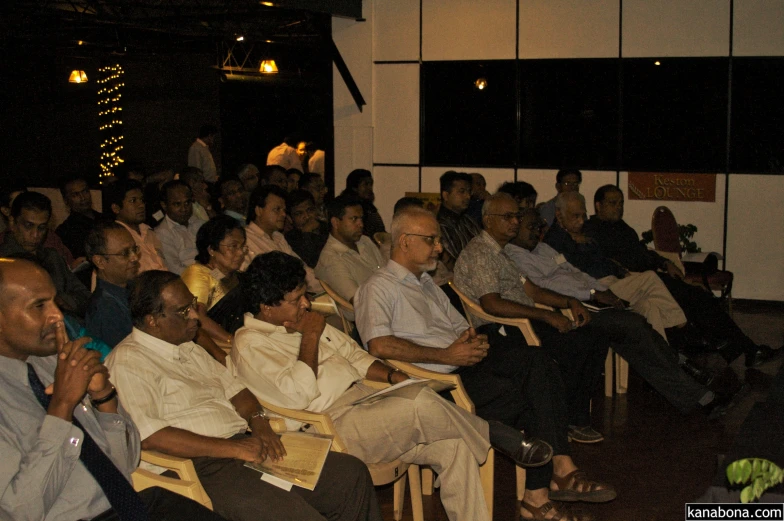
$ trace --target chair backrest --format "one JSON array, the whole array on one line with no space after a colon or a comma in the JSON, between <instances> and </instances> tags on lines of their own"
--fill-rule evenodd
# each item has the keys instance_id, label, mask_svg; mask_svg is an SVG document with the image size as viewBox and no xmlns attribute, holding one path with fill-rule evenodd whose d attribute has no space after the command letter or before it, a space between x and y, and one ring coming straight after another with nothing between
<instances>
[{"instance_id":1,"label":"chair backrest","mask_svg":"<svg viewBox=\"0 0 784 521\"><path fill-rule=\"evenodd\" d=\"M518 327L523 335L528 345L533 346L540 346L541 342L533 329L529 320L524 318L510 318L494 316L484 311L480 304L472 300L466 295L450 280L449 284L460 299L464 307L469 325L473 326L470 316L474 315L484 320L491 322Z\"/></svg>"},{"instance_id":2,"label":"chair backrest","mask_svg":"<svg viewBox=\"0 0 784 521\"><path fill-rule=\"evenodd\" d=\"M322 280L320 280L322 287L327 294L333 301L337 313L341 320L345 334L351 336L353 328L351 321L347 320L343 312L343 309L347 310L353 313L354 311L353 305L339 295L327 284Z\"/></svg>"},{"instance_id":3,"label":"chair backrest","mask_svg":"<svg viewBox=\"0 0 784 521\"><path fill-rule=\"evenodd\" d=\"M653 214L651 225L654 242L654 248L659 251L677 253L680 257L681 249L677 223L672 213L668 207L661 206L656 208Z\"/></svg>"}]
</instances>

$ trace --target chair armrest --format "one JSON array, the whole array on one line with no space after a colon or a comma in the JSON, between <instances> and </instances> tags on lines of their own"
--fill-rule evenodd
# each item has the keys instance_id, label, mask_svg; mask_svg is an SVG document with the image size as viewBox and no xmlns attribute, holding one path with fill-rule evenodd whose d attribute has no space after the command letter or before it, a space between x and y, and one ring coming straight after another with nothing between
<instances>
[{"instance_id":1,"label":"chair armrest","mask_svg":"<svg viewBox=\"0 0 784 521\"><path fill-rule=\"evenodd\" d=\"M333 450L340 452L345 452L345 447L339 437L331 419L327 414L314 412L305 410L295 410L273 405L265 401L259 400L264 409L280 417L280 421L284 418L308 424L314 428L318 433L331 435L334 437L332 446ZM285 429L281 431L275 430L277 432L285 432Z\"/></svg>"},{"instance_id":2,"label":"chair armrest","mask_svg":"<svg viewBox=\"0 0 784 521\"><path fill-rule=\"evenodd\" d=\"M453 384L455 387L451 392L452 397L457 405L467 411L473 413L475 412L475 406L465 390L459 375L448 373L441 373L428 370L406 362L391 360L387 360L387 363L411 376L424 379L430 379Z\"/></svg>"},{"instance_id":3,"label":"chair armrest","mask_svg":"<svg viewBox=\"0 0 784 521\"><path fill-rule=\"evenodd\" d=\"M159 486L194 500L212 510L212 502L198 479L193 463L190 459L173 456L154 451L142 450L141 455L141 461L165 468L176 473L181 479L177 479L159 475L139 467L132 474L133 487L137 492L153 486Z\"/></svg>"}]
</instances>

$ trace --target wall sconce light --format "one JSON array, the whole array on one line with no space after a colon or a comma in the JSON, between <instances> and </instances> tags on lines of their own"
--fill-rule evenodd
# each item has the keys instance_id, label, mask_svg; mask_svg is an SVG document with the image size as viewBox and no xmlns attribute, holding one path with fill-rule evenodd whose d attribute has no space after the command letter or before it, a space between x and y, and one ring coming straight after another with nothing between
<instances>
[{"instance_id":1,"label":"wall sconce light","mask_svg":"<svg viewBox=\"0 0 784 521\"><path fill-rule=\"evenodd\" d=\"M82 70L73 70L70 75L68 81L71 83L86 83L88 80L86 73Z\"/></svg>"},{"instance_id":2,"label":"wall sconce light","mask_svg":"<svg viewBox=\"0 0 784 521\"><path fill-rule=\"evenodd\" d=\"M486 79L484 78L478 78L474 83L475 88L479 90L483 90L487 87L488 83Z\"/></svg>"},{"instance_id":3,"label":"wall sconce light","mask_svg":"<svg viewBox=\"0 0 784 521\"><path fill-rule=\"evenodd\" d=\"M260 65L259 72L266 74L274 74L279 72L276 64L274 60L263 60Z\"/></svg>"}]
</instances>

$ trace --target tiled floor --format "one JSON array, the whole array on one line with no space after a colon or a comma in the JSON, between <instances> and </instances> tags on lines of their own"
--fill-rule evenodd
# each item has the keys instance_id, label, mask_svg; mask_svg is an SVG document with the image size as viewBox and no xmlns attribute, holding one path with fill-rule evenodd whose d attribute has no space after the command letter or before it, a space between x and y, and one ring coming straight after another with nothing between
<instances>
[{"instance_id":1,"label":"tiled floor","mask_svg":"<svg viewBox=\"0 0 784 521\"><path fill-rule=\"evenodd\" d=\"M597 395L593 410L594 424L606 437L605 442L594 445L573 445L573 457L578 465L588 471L590 477L613 484L618 492L618 498L611 503L600 505L577 505L579 509L590 512L600 521L666 521L684 519L684 504L701 495L709 485L716 471L717 456L727 449L753 403L765 396L765 376L755 378L750 388L725 417L711 423L699 414L683 417L632 372L628 394L609 398ZM734 319L754 341L778 347L784 338L784 304L735 301ZM496 459L495 521L512 521L518 519L519 511L515 498L514 466L502 457ZM436 493L433 497L425 497L425 520L430 521L448 521ZM385 520L392 520L392 486L378 489ZM781 364L780 360L759 367L763 374L774 375ZM733 364L733 369L744 378L743 357ZM411 520L410 504L407 498L403 520Z\"/></svg>"}]
</instances>

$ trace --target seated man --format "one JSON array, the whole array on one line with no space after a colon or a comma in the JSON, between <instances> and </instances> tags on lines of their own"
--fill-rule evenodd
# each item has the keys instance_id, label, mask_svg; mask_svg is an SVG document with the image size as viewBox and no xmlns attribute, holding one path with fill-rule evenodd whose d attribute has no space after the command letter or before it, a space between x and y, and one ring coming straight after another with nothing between
<instances>
[{"instance_id":1,"label":"seated man","mask_svg":"<svg viewBox=\"0 0 784 521\"><path fill-rule=\"evenodd\" d=\"M69 211L69 216L56 228L56 233L74 256L78 259L85 259L84 239L88 232L103 215L92 208L92 199L89 187L85 179L81 176L70 176L60 180L59 187L63 200Z\"/></svg>"},{"instance_id":2,"label":"seated man","mask_svg":"<svg viewBox=\"0 0 784 521\"><path fill-rule=\"evenodd\" d=\"M118 223L109 221L97 224L89 233L85 242L85 251L97 274L96 286L90 300L86 316L87 330L113 348L132 331L131 314L128 301L127 285L139 272L140 249L135 243L129 232Z\"/></svg>"},{"instance_id":3,"label":"seated man","mask_svg":"<svg viewBox=\"0 0 784 521\"><path fill-rule=\"evenodd\" d=\"M329 238L321 254L315 272L319 279L324 281L339 295L349 302L353 302L355 292L360 285L385 263L379 250L370 238L363 234L363 212L361 200L349 195L341 195L327 205L331 228ZM345 311L346 319L354 321L353 312Z\"/></svg>"},{"instance_id":4,"label":"seated man","mask_svg":"<svg viewBox=\"0 0 784 521\"><path fill-rule=\"evenodd\" d=\"M190 187L193 194L193 216L205 222L216 215L211 202L208 186L201 171L195 167L186 167L181 170L178 178Z\"/></svg>"},{"instance_id":5,"label":"seated man","mask_svg":"<svg viewBox=\"0 0 784 521\"><path fill-rule=\"evenodd\" d=\"M280 251L299 258L289 245L281 232L284 228L286 217L286 191L275 185L259 185L252 195L248 207L246 235L247 249L242 269L244 270L257 255L273 251ZM323 289L311 268L306 267L308 286L308 291L314 293L322 293Z\"/></svg>"},{"instance_id":6,"label":"seated man","mask_svg":"<svg viewBox=\"0 0 784 521\"><path fill-rule=\"evenodd\" d=\"M757 365L782 353L780 349L774 350L764 345L758 345L746 335L724 311L713 296L702 288L683 282L683 274L674 264L643 245L634 229L623 221L624 197L620 189L609 184L597 189L594 199L595 214L585 223L584 234L595 241L608 258L633 272L654 270L685 313L690 322L694 323L704 334L718 344L727 339L730 343L720 351L729 364L745 352L746 367Z\"/></svg>"},{"instance_id":7,"label":"seated man","mask_svg":"<svg viewBox=\"0 0 784 521\"><path fill-rule=\"evenodd\" d=\"M259 174L259 185L275 185L288 192L288 182L287 169L273 164L265 166ZM248 191L252 193L253 189Z\"/></svg>"},{"instance_id":8,"label":"seated man","mask_svg":"<svg viewBox=\"0 0 784 521\"><path fill-rule=\"evenodd\" d=\"M371 479L365 466L352 456L330 452L317 486L313 492L296 486L289 492L262 481L258 472L243 465L244 461L261 462L268 456L277 459L285 456L285 449L270 426L265 413L256 399L244 385L192 341L198 327L194 298L182 281L170 272L152 271L141 274L130 286L130 302L135 327L131 335L118 345L106 360L122 402L139 428L143 448L192 459L200 480L218 513L236 521L275 520L381 520ZM252 434L245 433L251 426Z\"/></svg>"},{"instance_id":9,"label":"seated man","mask_svg":"<svg viewBox=\"0 0 784 521\"><path fill-rule=\"evenodd\" d=\"M300 260L279 251L257 256L249 267L243 289L249 306L256 314L245 314L245 326L237 331L231 357L239 375L255 395L276 405L328 414L350 453L367 463L387 462L399 458L404 462L432 466L439 475L442 501L449 520L468 519L475 521L489 519L478 468L486 459L490 443L500 440L502 453L514 455L517 463L528 466L542 466L550 460L553 451L546 443L536 440L526 440L521 432L496 422L490 424L444 400L429 389L422 390L415 399L388 397L371 404L352 406L353 402L377 391L361 383L362 378L395 384L408 379L407 375L383 363L367 353L343 333L328 325L320 314L309 311L310 303L306 296L305 273Z\"/></svg>"},{"instance_id":10,"label":"seated man","mask_svg":"<svg viewBox=\"0 0 784 521\"><path fill-rule=\"evenodd\" d=\"M78 280L57 250L42 246L49 231L48 225L52 212L51 201L45 196L37 192L23 192L14 199L9 217L9 229L0 245L0 257L32 255L50 275L57 291L56 301L63 310L83 318L91 293L83 283Z\"/></svg>"},{"instance_id":11,"label":"seated man","mask_svg":"<svg viewBox=\"0 0 784 521\"><path fill-rule=\"evenodd\" d=\"M443 251L441 260L450 272L454 270L454 265L461 251L471 240L481 232L481 227L468 215L467 211L471 196L471 178L470 174L448 171L440 177L441 204L437 214L437 218L441 230Z\"/></svg>"},{"instance_id":12,"label":"seated man","mask_svg":"<svg viewBox=\"0 0 784 521\"><path fill-rule=\"evenodd\" d=\"M246 193L252 193L259 184L259 170L254 164L244 164L238 170L237 177L241 182Z\"/></svg>"},{"instance_id":13,"label":"seated man","mask_svg":"<svg viewBox=\"0 0 784 521\"><path fill-rule=\"evenodd\" d=\"M530 257L529 264L543 258L508 242L524 237L528 246L534 241L538 241L539 217L535 209L525 210L518 222L491 218L515 212L517 203L510 197L500 193L488 199L485 220L485 232L466 247L456 269L455 283L461 288L463 283L480 290L474 294L483 295L482 286L499 290L498 296L484 295L478 299L488 312L507 317L531 318L533 327L539 336L545 349L554 349L547 342L557 342L556 351L563 350L570 341L575 339L574 333L553 336L542 332L542 324L534 318L542 311L529 309L530 301L523 296L531 296L535 302L544 297L563 301L564 295L539 287L524 268L515 259ZM598 330L616 352L628 361L631 366L682 413L688 413L703 405L709 413L723 412L724 400L716 400L714 393L687 376L679 367L677 354L646 322L644 318L620 306L620 309L607 309L597 313L590 313L591 327ZM563 369L572 361L563 362L558 357L559 366ZM494 245L491 240L501 248L497 253ZM494 267L500 264L500 270Z\"/></svg>"},{"instance_id":14,"label":"seated man","mask_svg":"<svg viewBox=\"0 0 784 521\"><path fill-rule=\"evenodd\" d=\"M558 194L570 192L579 193L580 186L582 181L582 174L580 170L572 169L562 169L557 172L556 177L556 182L555 187L557 191L556 197L542 204L539 210L541 216L546 222L548 227L554 226L556 218L556 199Z\"/></svg>"},{"instance_id":15,"label":"seated man","mask_svg":"<svg viewBox=\"0 0 784 521\"><path fill-rule=\"evenodd\" d=\"M221 205L224 214L233 217L244 226L247 212L248 200L249 193L244 190L243 185L237 177L226 176L221 179L216 188L218 196L218 200Z\"/></svg>"},{"instance_id":16,"label":"seated man","mask_svg":"<svg viewBox=\"0 0 784 521\"><path fill-rule=\"evenodd\" d=\"M427 271L434 269L441 252L439 226L434 216L424 209L412 208L396 214L391 225L393 241L391 259L385 267L375 272L358 290L355 296L356 319L359 332L371 354L380 358L412 362L434 371L459 374L479 416L487 420L497 420L545 441L553 447L552 464L527 471L525 494L521 511L523 517L540 519L560 514L549 500L603 502L616 497L613 487L588 480L584 472L577 469L570 455L567 436L568 416L564 385L555 362L540 348L509 341L502 335L488 345L487 337L476 333L450 303L448 298L434 283Z\"/></svg>"},{"instance_id":17,"label":"seated man","mask_svg":"<svg viewBox=\"0 0 784 521\"><path fill-rule=\"evenodd\" d=\"M160 241L162 246L164 257L168 270L179 275L188 266L193 265L197 253L196 246L196 234L205 221L198 218L193 214L193 195L189 186L182 181L175 180L168 182L162 186L160 194L160 201L165 217L155 229L155 233Z\"/></svg>"},{"instance_id":18,"label":"seated man","mask_svg":"<svg viewBox=\"0 0 784 521\"><path fill-rule=\"evenodd\" d=\"M146 208L142 186L138 181L130 180L118 181L107 186L104 192L104 204L115 217L116 221L128 230L137 245L141 249L140 266L140 272L151 270L167 270L162 244L149 225L145 224Z\"/></svg>"},{"instance_id":19,"label":"seated man","mask_svg":"<svg viewBox=\"0 0 784 521\"><path fill-rule=\"evenodd\" d=\"M140 453L139 432L120 403L97 352L83 349L88 339L69 341L63 324L63 315L54 302L56 291L48 274L34 263L22 260L1 259L0 264L0 400L4 406L0 419L0 441L2 445L3 471L0 476L0 519L43 519L57 521L71 521L77 519L152 519L221 521L221 517L187 498L159 488L151 488L136 494L129 482L131 473L136 469Z\"/></svg>"},{"instance_id":20,"label":"seated man","mask_svg":"<svg viewBox=\"0 0 784 521\"><path fill-rule=\"evenodd\" d=\"M294 228L284 234L286 240L299 257L311 268L315 269L322 250L327 241L329 234L329 228L328 224L316 218L316 211L315 202L311 193L304 190L296 190L288 194L287 201L287 210Z\"/></svg>"}]
</instances>

